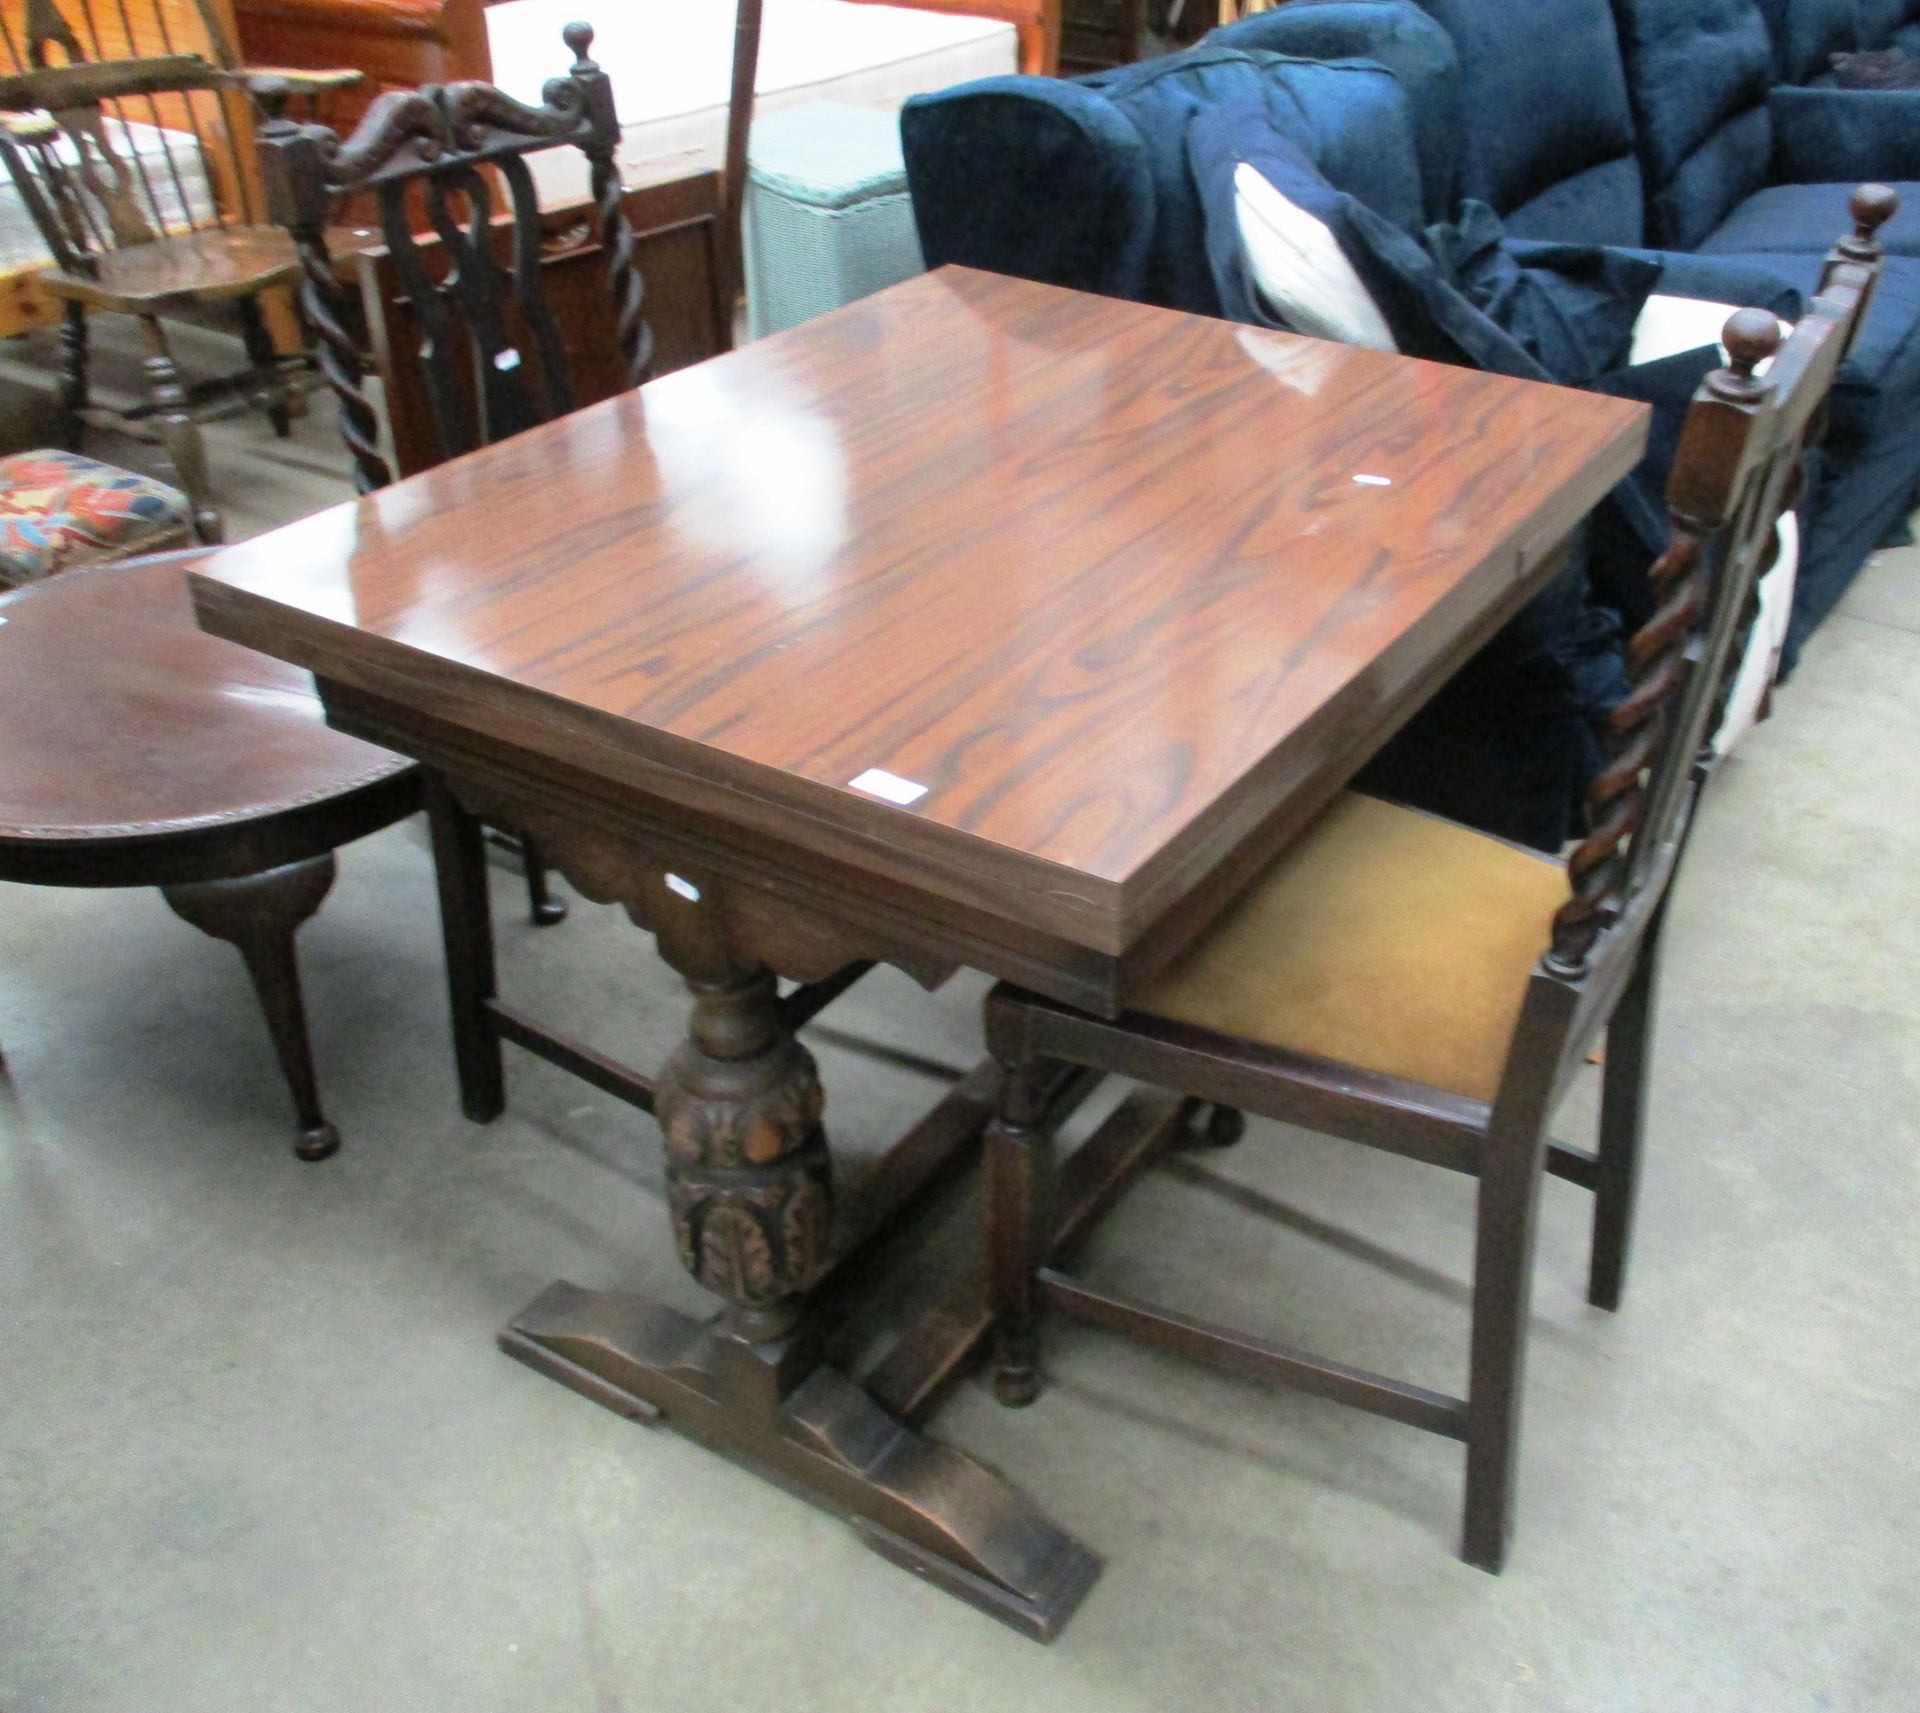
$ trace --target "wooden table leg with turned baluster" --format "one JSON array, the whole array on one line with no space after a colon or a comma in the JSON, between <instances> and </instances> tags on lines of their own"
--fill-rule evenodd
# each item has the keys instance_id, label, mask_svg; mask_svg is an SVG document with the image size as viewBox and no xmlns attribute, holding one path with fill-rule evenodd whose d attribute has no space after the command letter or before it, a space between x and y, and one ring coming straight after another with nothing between
<instances>
[{"instance_id":1,"label":"wooden table leg with turned baluster","mask_svg":"<svg viewBox=\"0 0 1920 1713\"><path fill-rule=\"evenodd\" d=\"M1001 1478L965 1455L918 1435L826 1356L830 1336L857 1299L868 1255L914 1201L977 1149L997 1084L990 1064L971 1074L841 1196L836 1196L817 1065L793 1033L807 993L782 997L771 962L822 985L868 949L712 873L690 874L604 828L569 823L544 802L489 784L430 782L441 863L477 852L480 820L504 813L531 830L552 863L587 898L624 906L686 982L692 999L688 1033L655 1080L630 1072L636 1105L651 1105L664 1133L672 1233L683 1264L721 1302L718 1314L702 1323L638 1295L553 1284L499 1335L506 1352L631 1420L666 1424L847 1518L874 1549L1030 1635L1049 1639L1065 1623L1098 1574L1098 1560Z\"/></svg>"}]
</instances>

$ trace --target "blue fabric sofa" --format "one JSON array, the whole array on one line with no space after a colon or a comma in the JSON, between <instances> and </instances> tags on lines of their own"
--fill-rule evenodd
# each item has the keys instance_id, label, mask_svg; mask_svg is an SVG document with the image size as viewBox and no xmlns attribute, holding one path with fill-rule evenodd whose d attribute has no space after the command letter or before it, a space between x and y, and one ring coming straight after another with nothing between
<instances>
[{"instance_id":1,"label":"blue fabric sofa","mask_svg":"<svg viewBox=\"0 0 1920 1713\"><path fill-rule=\"evenodd\" d=\"M1920 56L1920 0L1756 0L1772 36L1777 81L1791 85L1833 86L1832 57L1839 53L1893 49Z\"/></svg>"},{"instance_id":2,"label":"blue fabric sofa","mask_svg":"<svg viewBox=\"0 0 1920 1713\"><path fill-rule=\"evenodd\" d=\"M1835 389L1828 451L1808 506L1807 539L1789 645L1789 663L1877 546L1899 536L1920 485L1920 434L1909 424L1920 395L1920 182L1920 93L1799 88L1776 80L1778 44L1798 39L1803 68L1851 17L1860 43L1888 40L1920 6L1913 0L1773 0L1770 14L1755 0L1418 0L1445 32L1456 56L1459 93L1440 96L1461 113L1457 193L1489 202L1516 237L1628 246L1656 245L1671 258L1662 291L1777 307L1780 287L1812 293L1855 184L1878 179L1901 191L1902 210L1880 236L1893 255L1858 348ZM1282 52L1314 51L1316 0L1294 2L1213 37ZM1368 51L1354 39L1342 51Z\"/></svg>"},{"instance_id":3,"label":"blue fabric sofa","mask_svg":"<svg viewBox=\"0 0 1920 1713\"><path fill-rule=\"evenodd\" d=\"M1288 134L1327 179L1412 240L1427 241L1472 198L1502 217L1512 253L1524 260L1530 244L1595 245L1658 266L1660 291L1798 313L1846 219L1846 195L1863 178L1899 178L1898 162L1847 158L1847 175L1806 194L1797 227L1775 215L1765 251L1713 246L1714 231L1767 185L1726 169L1759 130L1786 130L1777 113L1786 96L1874 103L1873 93L1789 89L1773 82L1774 41L1752 0L1296 0L1215 33L1186 54L1069 83L1003 77L913 100L901 116L909 179L928 263L952 261L1201 313L1263 319L1222 265L1233 214L1197 143L1223 112L1236 124L1252 115ZM1697 356L1587 382L1650 400L1661 414L1636 509L1624 501L1597 535L1591 591L1580 567L1515 624L1384 758L1378 788L1509 836L1548 846L1573 827L1573 804L1592 764L1591 726L1617 682L1618 631L1638 619L1631 579L1642 578L1661 523L1647 496L1658 491L1684 402L1706 363ZM1872 550L1901 527L1920 481L1920 257L1895 256L1835 402L1830 447L1809 487L1794 649L1825 614ZM1678 57L1668 36L1629 28L1656 15L1694 18L1700 36ZM1525 373L1494 349L1424 350L1402 339L1403 349ZM1652 250L1653 230L1707 225L1702 241L1679 249ZM1679 75L1687 57L1702 62L1692 82Z\"/></svg>"}]
</instances>

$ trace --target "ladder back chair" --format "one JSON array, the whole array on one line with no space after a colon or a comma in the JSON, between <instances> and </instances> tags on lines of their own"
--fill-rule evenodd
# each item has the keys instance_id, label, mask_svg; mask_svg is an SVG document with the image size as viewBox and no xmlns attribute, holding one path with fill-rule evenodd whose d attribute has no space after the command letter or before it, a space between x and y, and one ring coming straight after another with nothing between
<instances>
[{"instance_id":1,"label":"ladder back chair","mask_svg":"<svg viewBox=\"0 0 1920 1713\"><path fill-rule=\"evenodd\" d=\"M1877 232L1897 206L1893 191L1868 185L1851 198L1857 228L1829 257L1820 294L1785 342L1772 315L1741 310L1725 328L1731 366L1709 375L1692 400L1668 491L1671 542L1650 572L1659 608L1628 646L1628 691L1610 719L1605 763L1589 790L1590 833L1564 864L1435 817L1348 792L1117 1022L1094 1017L1002 984L987 999L988 1045L1006 1074L1000 1109L985 1143L985 1266L996 1323L996 1390L1005 1404L1029 1403L1039 1391L1037 1319L1049 1309L1252 1378L1288 1384L1466 1443L1463 1557L1490 1572L1502 1568L1509 1542L1537 1204L1545 1171L1595 1192L1589 1301L1610 1310L1620 1303L1641 1146L1656 968L1666 905L1708 763L1702 759L1755 608L1755 591L1835 373L1852 342L1882 264ZM1237 1141L1243 1109L1478 1177L1467 1396L1458 1398L1193 1319L1056 1268L1046 1091L1065 1066L1145 1080L1212 1106L1203 1141ZM1602 1033L1607 1043L1597 1153L1549 1143L1546 1127L1562 1094Z\"/></svg>"}]
</instances>

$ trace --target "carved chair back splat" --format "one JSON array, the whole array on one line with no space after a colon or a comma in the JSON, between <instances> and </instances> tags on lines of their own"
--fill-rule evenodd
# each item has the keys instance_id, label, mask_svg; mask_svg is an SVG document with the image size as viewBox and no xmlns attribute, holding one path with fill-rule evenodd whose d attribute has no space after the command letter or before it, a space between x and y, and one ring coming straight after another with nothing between
<instances>
[{"instance_id":1,"label":"carved chair back splat","mask_svg":"<svg viewBox=\"0 0 1920 1713\"><path fill-rule=\"evenodd\" d=\"M526 156L555 147L578 147L590 161L595 210L617 313L617 340L629 386L644 380L653 350L616 161L618 127L611 83L589 56L592 28L573 23L564 33L576 61L568 74L548 82L540 108L519 103L489 84L469 82L385 94L348 140L287 116L289 91L282 79L258 78L252 88L265 117L258 134L263 176L272 216L291 231L302 268L301 307L319 343L322 371L339 399L343 429L362 492L386 486L394 477L381 448L352 317L325 240L327 221L342 198L368 193L377 199L384 237L424 335L417 355L442 457L455 457L569 412L574 406L564 334L541 295L541 219ZM415 230L424 224L438 240L439 266L428 268ZM496 219L496 192L503 193L508 220Z\"/></svg>"},{"instance_id":2,"label":"carved chair back splat","mask_svg":"<svg viewBox=\"0 0 1920 1713\"><path fill-rule=\"evenodd\" d=\"M1463 1557L1488 1571L1502 1568L1510 1537L1536 1213L1543 1174L1557 1175L1595 1192L1589 1301L1610 1310L1620 1303L1638 1177L1657 963L1665 905L1711 760L1707 744L1731 687L1781 512L1794 502L1803 453L1823 428L1826 396L1872 298L1882 259L1877 233L1898 205L1892 190L1865 185L1851 199L1856 228L1829 257L1820 294L1784 343L1774 316L1742 310L1726 326L1731 365L1707 377L1691 404L1669 488L1670 544L1651 570L1658 610L1628 646L1628 691L1611 718L1605 762L1589 791L1590 833L1568 860L1568 892L1530 976L1508 965L1518 1021L1487 1042L1496 1058L1473 1095L1292 1048L1284 1022L1259 1039L1155 1009L1151 993L1136 1013L1111 1022L1003 984L987 1000L987 1034L1006 1081L985 1152L985 1262L997 1342L996 1388L1006 1404L1029 1403L1039 1392L1038 1315L1051 1309L1247 1376L1295 1386L1466 1442ZM1468 1395L1459 1399L1185 1316L1066 1273L1053 1264L1085 1230L1055 1219L1056 1183L1047 1093L1066 1069L1118 1074L1158 1084L1214 1109L1198 1139L1222 1146L1240 1137L1242 1108L1478 1177ZM1548 1142L1547 1125L1562 1093L1603 1029L1606 1039L1598 1151ZM1290 951L1255 930L1233 955L1273 984ZM1404 963L1407 986L1446 989L1469 972L1414 953ZM1524 878L1544 905L1556 908L1537 871ZM1521 958L1527 923L1546 917L1517 912Z\"/></svg>"}]
</instances>

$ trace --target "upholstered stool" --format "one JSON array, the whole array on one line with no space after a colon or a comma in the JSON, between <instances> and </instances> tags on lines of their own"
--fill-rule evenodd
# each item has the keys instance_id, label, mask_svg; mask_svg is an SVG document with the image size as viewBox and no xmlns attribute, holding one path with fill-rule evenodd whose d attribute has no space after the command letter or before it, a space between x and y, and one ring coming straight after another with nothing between
<instances>
[{"instance_id":1,"label":"upholstered stool","mask_svg":"<svg viewBox=\"0 0 1920 1713\"><path fill-rule=\"evenodd\" d=\"M77 567L187 543L193 539L191 506L183 494L161 482L74 453L52 450L38 450L0 458L0 588L20 586Z\"/></svg>"},{"instance_id":2,"label":"upholstered stool","mask_svg":"<svg viewBox=\"0 0 1920 1713\"><path fill-rule=\"evenodd\" d=\"M812 103L769 115L753 127L744 216L744 248L750 337L758 338L799 323L925 271L906 180L897 113L832 103Z\"/></svg>"}]
</instances>

